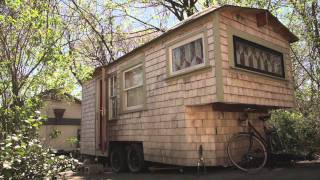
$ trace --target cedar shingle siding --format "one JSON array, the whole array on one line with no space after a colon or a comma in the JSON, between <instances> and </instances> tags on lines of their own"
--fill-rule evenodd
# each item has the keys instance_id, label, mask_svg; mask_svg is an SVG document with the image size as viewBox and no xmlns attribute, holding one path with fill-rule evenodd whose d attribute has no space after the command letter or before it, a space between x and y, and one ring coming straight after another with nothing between
<instances>
[{"instance_id":1,"label":"cedar shingle siding","mask_svg":"<svg viewBox=\"0 0 320 180\"><path fill-rule=\"evenodd\" d=\"M127 67L131 60L140 59L144 61L146 100L145 108L141 111L125 113L120 113L117 120L108 121L110 141L142 141L145 160L179 165L194 166L198 163L198 151L199 145L203 145L206 165L228 165L227 155L225 151L226 143L230 136L237 132L242 131L243 127L239 124L237 120L242 110L238 112L230 112L214 110L212 104L217 102L235 104L245 104L284 107L294 107L294 102L292 76L290 72L291 64L289 58L289 42L284 36L279 34L272 25L257 27L256 16L254 12L248 11L237 11L232 8L226 8L209 14L184 25L160 38L130 53L120 60L105 67L106 74L117 73L118 82L122 83L121 74L123 67ZM253 36L260 40L266 41L266 44L275 44L281 47L284 54L286 79L276 78L235 68L230 61L230 45L228 39L230 35L229 26L238 31L243 31L248 37ZM206 38L204 45L206 52L206 66L185 74L171 76L168 72L168 58L167 51L172 42L190 37L196 33L204 33ZM83 89L82 114L81 153L94 155L95 139L95 78L84 85ZM257 117L263 113L250 113L254 125L261 129L262 125ZM118 94L123 93L118 83Z\"/></svg>"},{"instance_id":2,"label":"cedar shingle siding","mask_svg":"<svg viewBox=\"0 0 320 180\"><path fill-rule=\"evenodd\" d=\"M82 88L82 94L83 92L82 101L82 109L81 130L81 140L80 145L81 153L86 154L91 154L91 155L95 154L95 128L96 100L96 85L94 80L91 80L84 84Z\"/></svg>"}]
</instances>

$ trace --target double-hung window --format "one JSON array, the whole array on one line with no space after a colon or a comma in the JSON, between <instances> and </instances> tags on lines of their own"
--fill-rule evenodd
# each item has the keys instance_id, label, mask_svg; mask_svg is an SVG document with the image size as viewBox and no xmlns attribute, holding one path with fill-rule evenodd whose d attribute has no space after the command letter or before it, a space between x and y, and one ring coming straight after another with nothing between
<instances>
[{"instance_id":1,"label":"double-hung window","mask_svg":"<svg viewBox=\"0 0 320 180\"><path fill-rule=\"evenodd\" d=\"M117 86L117 78L115 74L114 74L109 77L109 119L116 119L117 117Z\"/></svg>"},{"instance_id":2,"label":"double-hung window","mask_svg":"<svg viewBox=\"0 0 320 180\"><path fill-rule=\"evenodd\" d=\"M138 109L143 107L144 100L144 96L143 91L144 93L143 82L144 81L143 74L143 68L142 64L135 66L123 72L123 81L124 101L124 109L127 110L131 110Z\"/></svg>"}]
</instances>

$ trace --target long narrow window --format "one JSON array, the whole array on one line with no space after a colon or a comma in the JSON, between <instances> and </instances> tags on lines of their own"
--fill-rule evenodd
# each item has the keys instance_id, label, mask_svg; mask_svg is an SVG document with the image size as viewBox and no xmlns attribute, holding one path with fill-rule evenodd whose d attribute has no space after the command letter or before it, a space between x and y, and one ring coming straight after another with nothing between
<instances>
[{"instance_id":1,"label":"long narrow window","mask_svg":"<svg viewBox=\"0 0 320 180\"><path fill-rule=\"evenodd\" d=\"M141 64L127 70L123 72L123 76L124 80L123 79L124 85L123 83L124 97L124 106L126 110L130 110L139 108L143 107L143 100L144 102L143 93L143 68Z\"/></svg>"},{"instance_id":2,"label":"long narrow window","mask_svg":"<svg viewBox=\"0 0 320 180\"><path fill-rule=\"evenodd\" d=\"M269 48L260 45L241 38L233 35L234 50L234 54L235 66L241 68L262 73L274 76L285 77L284 69L283 54L279 52Z\"/></svg>"},{"instance_id":3,"label":"long narrow window","mask_svg":"<svg viewBox=\"0 0 320 180\"><path fill-rule=\"evenodd\" d=\"M109 119L116 119L117 117L117 90L116 92L117 84L117 79L115 74L109 77Z\"/></svg>"}]
</instances>

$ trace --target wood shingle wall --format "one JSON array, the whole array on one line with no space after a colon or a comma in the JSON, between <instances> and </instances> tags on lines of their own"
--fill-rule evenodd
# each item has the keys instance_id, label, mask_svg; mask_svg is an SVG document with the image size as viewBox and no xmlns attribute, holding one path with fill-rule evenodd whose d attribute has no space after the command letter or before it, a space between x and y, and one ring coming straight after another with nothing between
<instances>
[{"instance_id":1,"label":"wood shingle wall","mask_svg":"<svg viewBox=\"0 0 320 180\"><path fill-rule=\"evenodd\" d=\"M211 105L203 105L197 106L187 107L186 112L186 124L189 124L194 131L191 133L187 134L188 144L193 144L197 148L192 151L193 155L186 161L190 165L195 165L194 163L198 161L197 149L201 144L203 146L204 154L204 158L207 165L213 165L215 166L220 165L224 166L229 165L226 149L227 143L230 137L236 133L246 131L245 124L239 122L238 119L242 112L231 112L217 111L213 109ZM250 113L249 118L255 127L261 132L263 123L257 118L264 114L260 113Z\"/></svg>"},{"instance_id":2,"label":"wood shingle wall","mask_svg":"<svg viewBox=\"0 0 320 180\"><path fill-rule=\"evenodd\" d=\"M81 133L81 138L80 145L81 153L86 154L95 155L95 124L96 119L95 115L96 111L96 80L94 79L85 83L82 87L82 94L83 92L82 101L82 106Z\"/></svg>"},{"instance_id":3,"label":"wood shingle wall","mask_svg":"<svg viewBox=\"0 0 320 180\"><path fill-rule=\"evenodd\" d=\"M195 165L193 160L198 157L197 150L197 145L192 138L201 138L194 136L188 136L196 134L196 130L193 124L185 120L186 106L192 105L207 104L215 101L215 73L213 52L214 48L213 39L213 26L212 15L208 17L192 24L172 34L161 42L153 44L144 51L145 63L146 87L146 102L147 110L140 112L128 113L119 115L119 120L109 121L111 137L112 141L142 141L144 149L144 156L146 160L174 164ZM167 70L166 47L166 43L181 38L194 31L198 31L199 27L204 27L207 33L208 43L208 59L210 67L192 74L176 77L168 78ZM120 72L120 68L130 62L129 60L107 69L107 73ZM140 56L138 55L129 58L134 59Z\"/></svg>"},{"instance_id":4,"label":"wood shingle wall","mask_svg":"<svg viewBox=\"0 0 320 180\"><path fill-rule=\"evenodd\" d=\"M293 83L291 71L291 65L289 51L289 44L287 40L276 31L276 28L270 25L266 25L262 27L257 27L256 16L252 12L252 14L240 12L224 11L220 11L220 42L222 66L224 97L224 102L264 105L284 107L293 107L295 102L293 91ZM260 75L255 73L242 71L231 67L230 64L231 59L229 55L233 56L233 54L230 50L230 45L228 29L233 28L236 30L247 34L261 39L271 44L275 44L284 51L284 53L286 80L264 75Z\"/></svg>"},{"instance_id":5,"label":"wood shingle wall","mask_svg":"<svg viewBox=\"0 0 320 180\"><path fill-rule=\"evenodd\" d=\"M119 114L117 119L108 121L109 141L138 141L143 143L144 156L145 160L187 166L195 166L198 161L198 147L203 144L206 165L228 165L225 147L230 136L237 132L244 130L237 120L241 112L228 112L213 110L212 103L218 102L251 104L258 105L288 107L294 106L292 78L290 71L290 61L286 59L286 79L273 78L259 74L232 68L230 56L229 27L260 38L268 42L276 44L285 50L285 56L289 57L288 41L281 36L269 25L258 28L256 24L255 15L250 13L244 14L239 11L244 21L237 20L235 12L223 11L218 11L200 18L173 31L162 38L126 56L120 61L104 67L107 75L116 73L118 85L117 89ZM167 47L170 43L189 36L200 30L206 34L207 63L206 67L187 74L176 76L169 76L168 71ZM133 62L140 59L144 66L145 76L146 104L144 110L136 112L121 112L120 86L123 67L127 67ZM95 120L97 122L95 106L95 79L85 84L83 89L81 145L81 153L95 155ZM250 114L256 126L261 128L261 122L257 120L260 113Z\"/></svg>"}]
</instances>

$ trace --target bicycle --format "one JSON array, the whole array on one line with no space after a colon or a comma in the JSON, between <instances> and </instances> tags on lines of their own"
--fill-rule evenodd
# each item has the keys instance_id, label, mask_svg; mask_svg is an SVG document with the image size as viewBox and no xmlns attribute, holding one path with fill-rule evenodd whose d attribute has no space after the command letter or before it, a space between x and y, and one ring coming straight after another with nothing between
<instances>
[{"instance_id":1,"label":"bicycle","mask_svg":"<svg viewBox=\"0 0 320 180\"><path fill-rule=\"evenodd\" d=\"M268 129L264 123L263 128L266 135L263 137L255 127L251 123L249 120L248 112L255 111L251 109L246 109L243 115L238 120L246 123L247 132L240 132L234 135L228 142L227 149L227 153L229 158L233 165L234 165L239 169L246 172L256 172L263 168L266 164L268 160L270 160L272 152L278 151L282 149L282 144L278 135L275 129ZM261 116L258 118L264 122L271 116L267 115L268 116Z\"/></svg>"}]
</instances>

